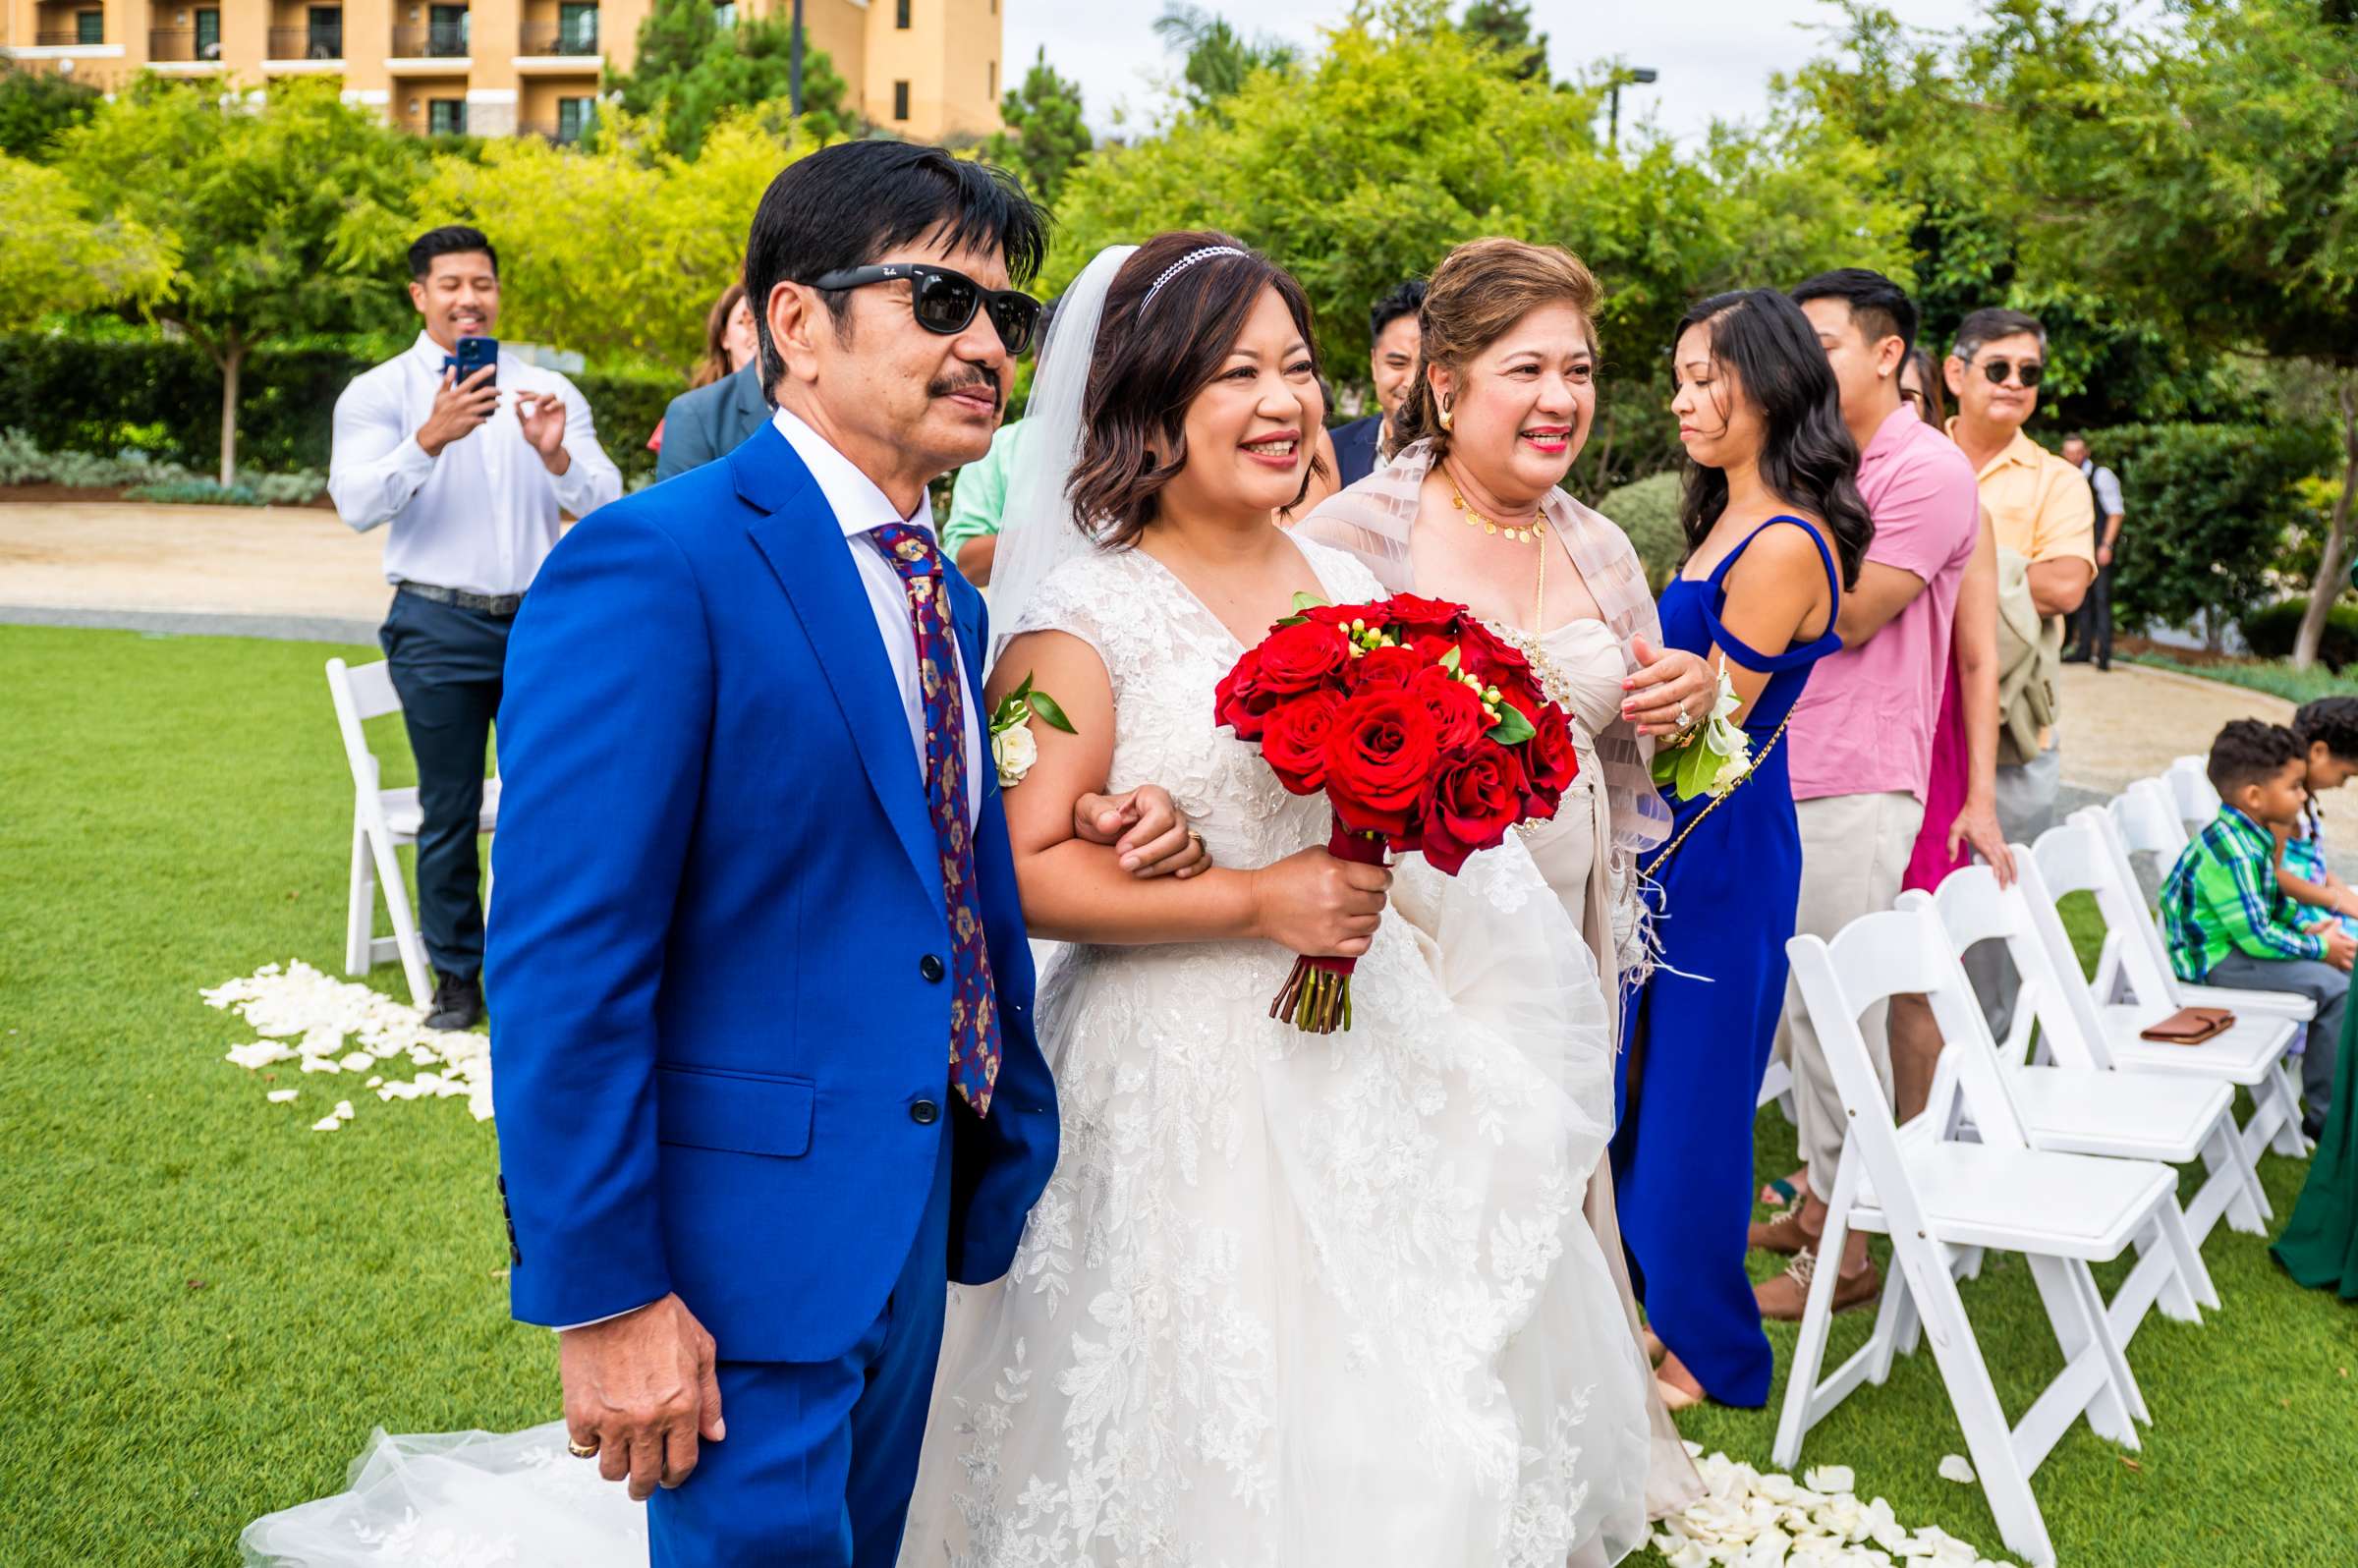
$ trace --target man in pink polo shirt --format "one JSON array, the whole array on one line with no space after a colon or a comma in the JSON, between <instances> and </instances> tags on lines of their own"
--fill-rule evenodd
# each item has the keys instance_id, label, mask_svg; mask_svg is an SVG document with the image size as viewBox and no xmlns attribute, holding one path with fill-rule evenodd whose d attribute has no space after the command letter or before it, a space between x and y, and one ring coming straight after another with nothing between
<instances>
[{"instance_id":1,"label":"man in pink polo shirt","mask_svg":"<svg viewBox=\"0 0 2358 1568\"><path fill-rule=\"evenodd\" d=\"M1844 269L1816 276L1792 291L1827 353L1839 386L1843 418L1862 454L1857 481L1876 528L1856 588L1844 597L1836 626L1845 647L1819 663L1791 715L1787 748L1804 860L1796 929L1829 938L1858 917L1893 907L1919 832L1958 588L1977 540L1979 506L1974 470L1956 446L1918 417L1898 393L1899 370L1913 343L1918 313L1904 291L1881 273ZM1756 1287L1765 1317L1800 1318L1846 1129L1842 1104L1797 988L1789 983L1778 1049L1794 1073L1801 1148L1809 1164L1809 1198L1789 1214L1754 1227L1753 1244L1797 1255L1792 1269ZM1858 1233L1843 1258L1834 1295L1837 1309L1873 1299L1881 1285ZM1881 1004L1861 1021L1887 1097L1892 1084Z\"/></svg>"}]
</instances>

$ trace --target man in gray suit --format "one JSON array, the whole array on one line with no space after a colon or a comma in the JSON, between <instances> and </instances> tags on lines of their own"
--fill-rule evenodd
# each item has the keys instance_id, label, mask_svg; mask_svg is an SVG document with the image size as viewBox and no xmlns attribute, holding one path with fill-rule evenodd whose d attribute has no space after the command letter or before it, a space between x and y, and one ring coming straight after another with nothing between
<instances>
[{"instance_id":1,"label":"man in gray suit","mask_svg":"<svg viewBox=\"0 0 2358 1568\"><path fill-rule=\"evenodd\" d=\"M667 479L724 456L770 420L772 414L761 385L758 359L721 379L679 395L667 406L656 474L657 480Z\"/></svg>"}]
</instances>

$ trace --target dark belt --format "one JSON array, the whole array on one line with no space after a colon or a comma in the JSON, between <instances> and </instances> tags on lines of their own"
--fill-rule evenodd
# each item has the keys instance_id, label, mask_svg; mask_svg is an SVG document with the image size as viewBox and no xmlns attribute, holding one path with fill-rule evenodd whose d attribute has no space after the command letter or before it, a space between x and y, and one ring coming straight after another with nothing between
<instances>
[{"instance_id":1,"label":"dark belt","mask_svg":"<svg viewBox=\"0 0 2358 1568\"><path fill-rule=\"evenodd\" d=\"M521 607L524 594L484 594L404 580L396 585L397 592L499 618L513 617Z\"/></svg>"}]
</instances>

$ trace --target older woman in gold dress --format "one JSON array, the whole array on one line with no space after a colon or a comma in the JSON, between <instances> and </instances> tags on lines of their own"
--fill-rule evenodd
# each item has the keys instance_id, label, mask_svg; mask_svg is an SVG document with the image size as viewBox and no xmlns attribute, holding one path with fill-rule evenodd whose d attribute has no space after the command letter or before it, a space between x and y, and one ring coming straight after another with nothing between
<instances>
[{"instance_id":1,"label":"older woman in gold dress","mask_svg":"<svg viewBox=\"0 0 2358 1568\"><path fill-rule=\"evenodd\" d=\"M1595 954L1610 997L1645 965L1645 931L1634 868L1638 854L1662 840L1670 815L1649 778L1652 739L1706 715L1715 682L1695 654L1659 650L1659 625L1638 554L1623 531L1559 488L1593 427L1597 397L1596 279L1578 259L1560 249L1490 238L1456 248L1432 274L1424 306L1419 382L1394 418L1399 449L1388 466L1321 503L1298 525L1309 536L1355 551L1389 589L1464 603L1530 655L1550 696L1572 714L1582 773L1553 820L1528 830L1524 841ZM1618 1261L1608 1175L1601 1168L1592 1181L1592 1223ZM1676 1441L1665 1442L1657 1466L1666 1497L1693 1481Z\"/></svg>"}]
</instances>

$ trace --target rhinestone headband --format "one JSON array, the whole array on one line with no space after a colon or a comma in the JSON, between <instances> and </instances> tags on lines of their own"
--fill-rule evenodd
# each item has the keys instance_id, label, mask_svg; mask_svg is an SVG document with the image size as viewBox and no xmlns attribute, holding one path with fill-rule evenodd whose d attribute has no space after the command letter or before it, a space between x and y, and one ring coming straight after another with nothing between
<instances>
[{"instance_id":1,"label":"rhinestone headband","mask_svg":"<svg viewBox=\"0 0 2358 1568\"><path fill-rule=\"evenodd\" d=\"M1221 256L1247 256L1250 252L1232 246L1218 246L1199 249L1183 256L1164 270L1151 286L1140 308L1142 316L1162 288L1177 275L1197 263L1207 259Z\"/></svg>"}]
</instances>

